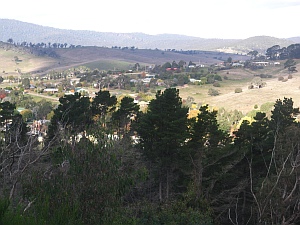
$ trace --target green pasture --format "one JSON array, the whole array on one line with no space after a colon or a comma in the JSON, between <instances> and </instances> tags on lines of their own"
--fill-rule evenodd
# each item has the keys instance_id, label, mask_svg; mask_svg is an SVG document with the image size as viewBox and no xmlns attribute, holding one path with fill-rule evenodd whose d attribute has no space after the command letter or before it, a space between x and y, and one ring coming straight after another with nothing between
<instances>
[{"instance_id":1,"label":"green pasture","mask_svg":"<svg viewBox=\"0 0 300 225\"><path fill-rule=\"evenodd\" d=\"M85 66L93 70L93 69L106 70L106 71L111 70L128 70L132 68L134 64L135 63L125 62L127 61L109 60L98 60L100 61L96 61L83 64L83 66Z\"/></svg>"}]
</instances>

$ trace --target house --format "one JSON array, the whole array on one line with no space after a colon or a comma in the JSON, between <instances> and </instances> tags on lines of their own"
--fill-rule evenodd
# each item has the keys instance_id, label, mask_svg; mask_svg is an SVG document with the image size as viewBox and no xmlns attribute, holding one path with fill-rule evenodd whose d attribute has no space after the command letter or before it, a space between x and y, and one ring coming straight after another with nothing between
<instances>
[{"instance_id":1,"label":"house","mask_svg":"<svg viewBox=\"0 0 300 225\"><path fill-rule=\"evenodd\" d=\"M57 93L58 91L58 89L56 88L46 88L42 91L44 92L51 93Z\"/></svg>"},{"instance_id":2,"label":"house","mask_svg":"<svg viewBox=\"0 0 300 225\"><path fill-rule=\"evenodd\" d=\"M155 75L152 75L148 74L144 77L147 78L155 79Z\"/></svg>"},{"instance_id":3,"label":"house","mask_svg":"<svg viewBox=\"0 0 300 225\"><path fill-rule=\"evenodd\" d=\"M275 66L279 66L280 64L280 62L270 62L270 65Z\"/></svg>"},{"instance_id":4,"label":"house","mask_svg":"<svg viewBox=\"0 0 300 225\"><path fill-rule=\"evenodd\" d=\"M83 88L79 87L77 88L75 88L75 92L83 94L86 94L87 93L88 95L89 91Z\"/></svg>"},{"instance_id":5,"label":"house","mask_svg":"<svg viewBox=\"0 0 300 225\"><path fill-rule=\"evenodd\" d=\"M75 79L71 79L70 82L71 85L75 85L79 83L80 83L80 78L73 78Z\"/></svg>"},{"instance_id":6,"label":"house","mask_svg":"<svg viewBox=\"0 0 300 225\"><path fill-rule=\"evenodd\" d=\"M245 66L241 63L237 62L238 63L232 63L232 65L230 66L237 68Z\"/></svg>"},{"instance_id":7,"label":"house","mask_svg":"<svg viewBox=\"0 0 300 225\"><path fill-rule=\"evenodd\" d=\"M269 64L269 62L259 61L261 62L252 62L252 65L261 66L268 66Z\"/></svg>"},{"instance_id":8,"label":"house","mask_svg":"<svg viewBox=\"0 0 300 225\"><path fill-rule=\"evenodd\" d=\"M190 78L190 82L194 83L198 82L196 83L201 83L201 80L197 80L197 79Z\"/></svg>"},{"instance_id":9,"label":"house","mask_svg":"<svg viewBox=\"0 0 300 225\"><path fill-rule=\"evenodd\" d=\"M143 81L141 82L146 83L150 83L150 82L152 78L145 78L141 80Z\"/></svg>"}]
</instances>

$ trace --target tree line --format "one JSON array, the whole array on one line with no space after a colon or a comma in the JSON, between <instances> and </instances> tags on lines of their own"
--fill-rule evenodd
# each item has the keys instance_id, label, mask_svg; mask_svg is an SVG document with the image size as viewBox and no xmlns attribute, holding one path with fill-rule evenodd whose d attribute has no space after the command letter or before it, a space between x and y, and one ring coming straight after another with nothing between
<instances>
[{"instance_id":1,"label":"tree line","mask_svg":"<svg viewBox=\"0 0 300 225\"><path fill-rule=\"evenodd\" d=\"M282 47L282 49L279 45L275 45L271 47L266 50L266 56L268 59L275 60L282 59L280 60L291 59L299 59L300 57L300 44L292 44L287 47Z\"/></svg>"},{"instance_id":2,"label":"tree line","mask_svg":"<svg viewBox=\"0 0 300 225\"><path fill-rule=\"evenodd\" d=\"M50 42L46 43L42 42L36 43L28 42L24 41L20 43L18 41L17 43L11 38L9 38L6 43L13 44L16 46L26 47L35 48L67 48L67 45L70 48L81 47L80 45L74 46L76 45L65 43L55 43L57 42L52 43Z\"/></svg>"},{"instance_id":3,"label":"tree line","mask_svg":"<svg viewBox=\"0 0 300 225\"><path fill-rule=\"evenodd\" d=\"M295 119L299 112L299 108L294 108L292 98L277 99L269 117L264 113L258 111L253 122L243 121L237 130L231 135L221 129L217 119L217 111L210 109L208 105L201 106L197 117L188 119L189 109L183 105L178 89L169 88L157 92L155 98L151 100L146 111L141 111L132 98L127 96L119 100L107 91L99 91L93 99L77 94L60 98L58 107L54 110L45 142L39 145L34 137L25 135L26 126L22 126L20 116L13 113L13 106L5 102L1 103L1 123L11 127L2 132L5 138L1 138L1 182L0 221L5 224L17 224L17 220L23 224L260 224L296 224L300 222L299 199L299 165L300 128Z\"/></svg>"}]
</instances>

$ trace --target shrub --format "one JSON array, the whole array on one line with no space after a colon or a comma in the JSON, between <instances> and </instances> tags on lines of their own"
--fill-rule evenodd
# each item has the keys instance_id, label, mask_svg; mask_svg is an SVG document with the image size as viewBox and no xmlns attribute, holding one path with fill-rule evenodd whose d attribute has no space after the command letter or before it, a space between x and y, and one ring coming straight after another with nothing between
<instances>
[{"instance_id":1,"label":"shrub","mask_svg":"<svg viewBox=\"0 0 300 225\"><path fill-rule=\"evenodd\" d=\"M215 76L214 74L214 79L218 81L222 81L222 77L221 76L216 74Z\"/></svg>"},{"instance_id":2,"label":"shrub","mask_svg":"<svg viewBox=\"0 0 300 225\"><path fill-rule=\"evenodd\" d=\"M211 74L209 74L206 76L207 80L206 83L209 84L213 84L215 81L215 76Z\"/></svg>"},{"instance_id":3,"label":"shrub","mask_svg":"<svg viewBox=\"0 0 300 225\"><path fill-rule=\"evenodd\" d=\"M228 76L225 75L223 78L225 79L223 80L228 80ZM229 73L228 71L227 73Z\"/></svg>"},{"instance_id":4,"label":"shrub","mask_svg":"<svg viewBox=\"0 0 300 225\"><path fill-rule=\"evenodd\" d=\"M283 76L279 76L278 79L278 81L280 81L284 80L284 77Z\"/></svg>"},{"instance_id":5,"label":"shrub","mask_svg":"<svg viewBox=\"0 0 300 225\"><path fill-rule=\"evenodd\" d=\"M254 109L258 109L258 105L256 103L254 106Z\"/></svg>"},{"instance_id":6,"label":"shrub","mask_svg":"<svg viewBox=\"0 0 300 225\"><path fill-rule=\"evenodd\" d=\"M235 91L235 93L241 93L242 92L242 88L236 88Z\"/></svg>"},{"instance_id":7,"label":"shrub","mask_svg":"<svg viewBox=\"0 0 300 225\"><path fill-rule=\"evenodd\" d=\"M214 82L213 85L215 87L220 87L221 86L219 82Z\"/></svg>"},{"instance_id":8,"label":"shrub","mask_svg":"<svg viewBox=\"0 0 300 225\"><path fill-rule=\"evenodd\" d=\"M215 96L219 95L219 91L215 89L211 88L208 90L208 94L211 96Z\"/></svg>"},{"instance_id":9,"label":"shrub","mask_svg":"<svg viewBox=\"0 0 300 225\"><path fill-rule=\"evenodd\" d=\"M293 78L292 74L289 74L288 77L288 79L292 79Z\"/></svg>"},{"instance_id":10,"label":"shrub","mask_svg":"<svg viewBox=\"0 0 300 225\"><path fill-rule=\"evenodd\" d=\"M202 77L201 80L201 84L206 84L207 82L207 78L206 77Z\"/></svg>"},{"instance_id":11,"label":"shrub","mask_svg":"<svg viewBox=\"0 0 300 225\"><path fill-rule=\"evenodd\" d=\"M282 82L284 82L288 81L287 77L286 79L283 79Z\"/></svg>"},{"instance_id":12,"label":"shrub","mask_svg":"<svg viewBox=\"0 0 300 225\"><path fill-rule=\"evenodd\" d=\"M260 111L264 112L267 113L265 112L270 112L273 106L274 106L274 102L269 102L262 104L260 107Z\"/></svg>"},{"instance_id":13,"label":"shrub","mask_svg":"<svg viewBox=\"0 0 300 225\"><path fill-rule=\"evenodd\" d=\"M261 78L272 78L272 75L266 74L258 74L260 75L256 75L254 76L259 76Z\"/></svg>"}]
</instances>

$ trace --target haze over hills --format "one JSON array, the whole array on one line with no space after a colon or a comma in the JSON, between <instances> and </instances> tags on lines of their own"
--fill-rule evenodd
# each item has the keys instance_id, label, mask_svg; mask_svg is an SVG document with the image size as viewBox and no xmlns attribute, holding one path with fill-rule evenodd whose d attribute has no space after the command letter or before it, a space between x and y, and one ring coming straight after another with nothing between
<instances>
[{"instance_id":1,"label":"haze over hills","mask_svg":"<svg viewBox=\"0 0 300 225\"><path fill-rule=\"evenodd\" d=\"M123 47L129 47L133 46L142 49L157 49L196 50L201 50L220 51L238 53L246 53L252 50L256 50L260 52L264 52L268 48L274 45L278 45L284 47L299 41L300 37L296 37L284 39L266 36L251 37L247 39L210 39L195 37L173 34L150 35L142 33L121 33L101 32L78 30L68 30L42 26L10 19L0 19L0 41L7 41L10 37L16 42L22 43L23 41L35 43L64 43L76 45L91 46L100 46L110 47L114 46Z\"/></svg>"}]
</instances>

